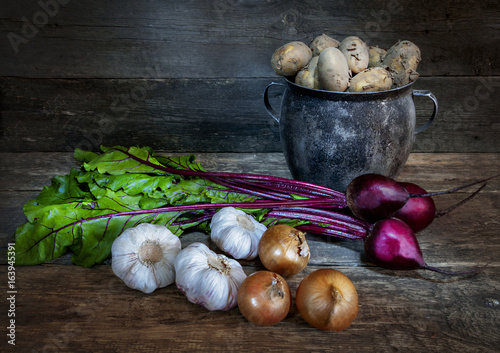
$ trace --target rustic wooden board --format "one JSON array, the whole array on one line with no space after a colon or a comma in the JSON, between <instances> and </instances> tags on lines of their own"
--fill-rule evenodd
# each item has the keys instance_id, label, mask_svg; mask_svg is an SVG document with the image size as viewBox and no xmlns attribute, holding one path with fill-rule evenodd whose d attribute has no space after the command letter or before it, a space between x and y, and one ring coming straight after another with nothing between
<instances>
[{"instance_id":1,"label":"rustic wooden board","mask_svg":"<svg viewBox=\"0 0 500 353\"><path fill-rule=\"evenodd\" d=\"M388 48L399 39L410 39L420 46L423 56L415 89L429 89L437 96L441 110L431 128L417 137L412 154L399 179L414 182L431 191L447 189L480 178L500 173L498 99L500 66L497 1L402 2L381 0L341 1L275 1L229 0L169 2L152 0L146 2L114 1L20 0L3 4L0 22L0 199L0 290L4 293L0 306L0 321L3 326L0 352L223 352L304 352L401 352L497 352L500 345L500 299L499 178L490 181L478 196L446 217L440 218L418 236L427 263L450 270L461 270L488 263L488 267L478 275L450 277L426 271L388 271L373 266L364 256L362 243L308 235L312 258L306 271L287 280L294 293L304 275L318 268L336 268L354 281L360 297L360 313L350 328L340 333L321 332L304 323L294 306L289 316L277 326L264 328L248 323L236 308L225 312L210 312L189 302L173 285L147 295L128 289L112 272L108 261L89 270L72 265L70 253L50 264L16 268L16 347L7 344L9 302L6 249L17 227L25 221L21 207L51 181L51 177L66 173L75 165L71 154L75 147L97 150L99 145L147 145L170 154L194 152L207 169L289 176L280 146L278 124L267 115L262 103L262 92L268 83L280 80L269 67L270 56L277 47L291 40L309 41L316 34L327 33L339 39L356 34L369 43ZM465 198L474 188L437 198L439 209ZM418 124L423 123L433 110L429 101L416 98ZM199 240L216 249L205 233L187 233L181 239L184 246ZM258 260L240 261L248 274L263 268ZM279 107L280 91L272 90L272 105Z\"/></svg>"},{"instance_id":2,"label":"rustic wooden board","mask_svg":"<svg viewBox=\"0 0 500 353\"><path fill-rule=\"evenodd\" d=\"M70 256L65 256L52 264L28 267L16 267L16 347L9 346L5 337L0 342L1 352L20 351L125 352L205 352L210 351L269 352L328 352L340 350L347 352L371 351L392 352L400 351L417 352L497 352L500 341L498 316L500 284L500 247L498 225L500 180L494 178L476 198L447 216L437 220L418 237L428 264L451 270L462 270L489 263L488 267L478 275L451 277L427 271L391 271L375 267L364 257L362 243L308 235L308 242L311 248L311 261L305 271L287 279L294 297L296 289L305 275L319 268L335 268L349 276L357 288L361 310L350 328L339 333L323 332L309 326L300 316L294 306L284 322L271 327L260 327L247 322L237 308L224 312L210 312L189 302L173 285L148 295L129 289L112 273L109 263L89 269L71 265ZM23 222L22 205L37 194L53 175L66 173L74 164L70 153L39 153L0 153L0 213L4 216L0 228L0 279L0 289L6 294L7 284L6 247L16 226ZM441 154L413 153L398 180L417 182L430 191L445 189L482 177L500 173L499 154ZM282 154L196 153L198 159L209 170L251 172L289 177ZM184 247L196 240L216 248L205 233L188 233L180 238ZM471 190L467 189L456 194L438 197L438 209L464 198ZM258 260L241 261L246 274L264 269ZM3 323L11 304L6 299L0 305Z\"/></svg>"},{"instance_id":3,"label":"rustic wooden board","mask_svg":"<svg viewBox=\"0 0 500 353\"><path fill-rule=\"evenodd\" d=\"M275 78L208 80L202 79L142 80L95 80L78 80L0 78L0 130L0 150L11 152L40 151L73 151L75 147L97 150L99 145L148 145L156 149L174 151L229 152L281 152L278 123L268 115L264 107L262 96L265 87L274 80L280 82L282 78ZM497 120L498 102L494 97L500 86L500 78L422 77L415 84L414 88L432 90L439 102L439 113L430 128L417 136L413 152L500 152L500 127ZM430 116L433 108L430 99L415 97L418 125L424 124ZM273 105L279 109L282 88L276 87L270 91Z\"/></svg>"},{"instance_id":4,"label":"rustic wooden board","mask_svg":"<svg viewBox=\"0 0 500 353\"><path fill-rule=\"evenodd\" d=\"M287 41L297 39L307 41L314 35L327 32L341 39L348 35L359 35L369 43L387 47L402 38L414 40L421 48L423 60L419 67L422 76L414 88L431 90L439 100L440 112L433 126L416 139L414 152L499 152L496 96L500 83L497 76L500 58L496 50L500 41L495 30L498 7L495 1L444 1L439 4L404 3L393 1L360 1L353 3L318 1L276 1L257 4L249 0L194 1L168 4L154 0L144 5L126 1L103 3L92 0L84 4L62 1L55 9L53 1L31 2L24 0L2 6L0 42L4 50L0 51L0 147L2 151L66 151L78 146L95 149L100 144L148 144L155 148L181 151L238 152L275 152L281 150L277 123L265 113L261 97L264 87L273 80L279 80L270 67L269 58L275 48ZM420 123L431 114L432 105L419 98L416 105ZM16 35L24 37L17 54L8 39Z\"/></svg>"},{"instance_id":5,"label":"rustic wooden board","mask_svg":"<svg viewBox=\"0 0 500 353\"><path fill-rule=\"evenodd\" d=\"M156 0L147 2L115 1L104 3L94 0L84 2L62 1L58 9L44 10L37 2L23 0L3 4L0 37L2 48L0 52L0 76L80 78L129 78L133 77L174 78L267 77L273 75L269 63L272 52L281 45L292 40L310 41L314 36L325 32L341 40L348 35L357 35L370 44L388 48L400 39L410 39L422 48L423 61L419 70L423 76L454 75L499 75L500 59L497 50L499 43L497 32L499 8L495 0L477 2L472 0L431 2L409 2L374 0L348 2L307 0L258 2L251 0L232 0L169 2ZM9 34L14 38L14 47L8 39Z\"/></svg>"},{"instance_id":6,"label":"rustic wooden board","mask_svg":"<svg viewBox=\"0 0 500 353\"><path fill-rule=\"evenodd\" d=\"M397 179L403 181L410 181L420 185L430 192L443 190L499 174L500 170L500 155L496 153L411 153L407 162ZM53 176L67 174L71 168L78 168L79 164L73 159L73 153L66 152L40 152L18 153L0 152L0 191L12 193L40 191L44 185L48 185ZM193 154L206 170L231 172L264 174L282 177L291 178L283 153L232 153L182 152L159 151L160 154L175 156ZM500 178L494 178L489 181L484 191L497 192L500 188ZM458 193L468 192L470 190L463 190Z\"/></svg>"},{"instance_id":7,"label":"rustic wooden board","mask_svg":"<svg viewBox=\"0 0 500 353\"><path fill-rule=\"evenodd\" d=\"M271 327L258 327L246 321L236 308L225 312L209 312L199 306L192 304L172 285L148 295L128 289L112 272L108 265L90 269L53 265L17 269L18 292L16 299L16 346L14 351L44 351L55 350L105 352L116 351L139 352L201 352L214 351L263 352L301 351L328 352L339 350L344 352L377 351L440 352L445 351L496 352L500 338L498 327L498 294L500 287L498 268L490 268L476 276L458 279L443 278L432 274L406 273L396 275L392 272L355 267L333 266L351 278L358 291L360 307L358 316L348 329L339 333L325 332L310 327L294 309L283 322ZM303 273L288 279L293 295L303 276L320 267L309 266ZM245 266L245 272L250 273L263 268ZM1 266L0 275L5 277L5 266ZM2 307L4 313L7 306L3 300ZM0 345L6 346L4 337Z\"/></svg>"}]
</instances>

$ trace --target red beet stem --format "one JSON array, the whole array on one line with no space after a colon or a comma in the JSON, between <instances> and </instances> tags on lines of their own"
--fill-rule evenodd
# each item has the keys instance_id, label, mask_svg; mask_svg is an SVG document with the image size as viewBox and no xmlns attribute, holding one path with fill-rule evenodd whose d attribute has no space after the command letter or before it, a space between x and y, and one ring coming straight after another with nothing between
<instances>
[{"instance_id":1,"label":"red beet stem","mask_svg":"<svg viewBox=\"0 0 500 353\"><path fill-rule=\"evenodd\" d=\"M310 224L306 224L308 225L304 225L296 226L295 228L304 232L315 233L313 234L332 236L338 238L353 240L363 240L366 236L366 234L355 235L341 231L330 228L327 228Z\"/></svg>"},{"instance_id":2,"label":"red beet stem","mask_svg":"<svg viewBox=\"0 0 500 353\"><path fill-rule=\"evenodd\" d=\"M487 264L483 266L482 267L470 270L460 271L449 271L441 269L426 265L421 268L444 274L449 275L459 275L474 274L482 271L489 265Z\"/></svg>"},{"instance_id":3,"label":"red beet stem","mask_svg":"<svg viewBox=\"0 0 500 353\"><path fill-rule=\"evenodd\" d=\"M260 188L272 190L278 192L291 193L299 196L312 197L327 197L336 198L340 200L345 200L345 194L340 194L336 196L316 190L305 190L299 186L293 183L278 181L260 180L262 181L251 181L243 179L234 178L224 178L228 180L234 180L240 183L252 185L260 187Z\"/></svg>"},{"instance_id":4,"label":"red beet stem","mask_svg":"<svg viewBox=\"0 0 500 353\"><path fill-rule=\"evenodd\" d=\"M231 189L230 191L240 192L242 193L259 197L266 199L277 200L288 200L293 198L290 195L286 194L281 194L273 192L259 190L258 188L251 186L242 186L238 183L217 178L206 178L209 180L213 181L213 182Z\"/></svg>"},{"instance_id":5,"label":"red beet stem","mask_svg":"<svg viewBox=\"0 0 500 353\"><path fill-rule=\"evenodd\" d=\"M312 222L317 223L328 225L327 228L335 229L336 230L353 234L356 237L362 238L366 236L367 232L367 228L355 225L342 219L335 217L325 217L318 215L313 214L306 212L301 212L290 210L283 211L278 209L273 209L266 215L269 217L284 218L299 219Z\"/></svg>"},{"instance_id":6,"label":"red beet stem","mask_svg":"<svg viewBox=\"0 0 500 353\"><path fill-rule=\"evenodd\" d=\"M497 175L481 180L473 182L468 184L444 191L435 192L422 194L418 194L410 193L409 196L412 197L423 197L436 196L455 192L468 187L473 186L477 184L484 183L492 179L500 176L500 174L497 174Z\"/></svg>"},{"instance_id":7,"label":"red beet stem","mask_svg":"<svg viewBox=\"0 0 500 353\"><path fill-rule=\"evenodd\" d=\"M472 194L466 198L459 202L454 205L451 206L444 210L436 212L436 216L434 217L438 218L445 215L449 213L455 209L461 206L472 199L473 198L488 184L485 183L480 187Z\"/></svg>"},{"instance_id":8,"label":"red beet stem","mask_svg":"<svg viewBox=\"0 0 500 353\"><path fill-rule=\"evenodd\" d=\"M242 179L258 181L280 182L285 183L292 184L303 190L318 192L322 192L332 197L339 198L345 198L345 195L341 192L322 186L306 182L290 179L272 176L255 174L236 173L226 172L209 172L188 170L172 168L152 163L148 160L142 159L132 154L125 150L119 149L119 151L125 154L129 157L141 163L152 167L159 170L174 174L203 177L212 177L236 179Z\"/></svg>"}]
</instances>

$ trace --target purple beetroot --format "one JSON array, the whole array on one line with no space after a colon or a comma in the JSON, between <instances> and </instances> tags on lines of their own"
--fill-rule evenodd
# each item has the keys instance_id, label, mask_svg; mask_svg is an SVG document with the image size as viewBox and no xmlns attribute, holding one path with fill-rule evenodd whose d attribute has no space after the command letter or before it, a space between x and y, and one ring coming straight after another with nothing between
<instances>
[{"instance_id":1,"label":"purple beetroot","mask_svg":"<svg viewBox=\"0 0 500 353\"><path fill-rule=\"evenodd\" d=\"M383 268L398 270L405 270L426 269L446 274L455 275L473 273L477 272L483 269L484 267L472 270L460 272L451 272L429 266L425 263L422 252L414 232L406 223L399 219L395 218L389 218L377 222L373 225L368 235L364 241L365 252L368 258L375 264Z\"/></svg>"},{"instance_id":2,"label":"purple beetroot","mask_svg":"<svg viewBox=\"0 0 500 353\"><path fill-rule=\"evenodd\" d=\"M393 217L403 220L406 224L410 226L415 233L416 233L428 227L432 222L436 216L436 207L433 199L429 196L425 197L415 197L408 200L403 207L396 211L393 215ZM410 193L415 194L425 194L428 192L414 183L405 183L401 182L400 184Z\"/></svg>"},{"instance_id":3,"label":"purple beetroot","mask_svg":"<svg viewBox=\"0 0 500 353\"><path fill-rule=\"evenodd\" d=\"M364 242L365 252L369 259L377 265L384 268L399 270L411 270L426 267L421 250L416 237L412 229L404 222L395 218L390 218L376 222Z\"/></svg>"},{"instance_id":4,"label":"purple beetroot","mask_svg":"<svg viewBox=\"0 0 500 353\"><path fill-rule=\"evenodd\" d=\"M391 216L402 220L410 226L416 234L417 233L428 227L433 221L436 218L442 217L470 200L478 194L487 184L483 184L473 193L466 198L444 210L436 211L436 207L434 201L431 196L419 197L411 197L402 208L395 212L395 213ZM400 182L410 194L428 194L426 190L413 183Z\"/></svg>"},{"instance_id":5,"label":"purple beetroot","mask_svg":"<svg viewBox=\"0 0 500 353\"><path fill-rule=\"evenodd\" d=\"M372 223L389 217L405 206L410 199L415 198L422 198L451 193L479 183L483 183L492 178L498 177L498 175L455 188L449 190L430 193L425 193L419 192L415 193L408 190L401 184L391 178L377 174L370 173L361 175L353 179L347 188L345 197L347 205L355 216L368 222Z\"/></svg>"},{"instance_id":6,"label":"purple beetroot","mask_svg":"<svg viewBox=\"0 0 500 353\"><path fill-rule=\"evenodd\" d=\"M357 177L351 181L346 190L346 201L348 206L355 216L369 222L375 222L379 220L384 219L390 216L405 205L410 198L410 193L401 185L393 179L377 174L369 173Z\"/></svg>"}]
</instances>

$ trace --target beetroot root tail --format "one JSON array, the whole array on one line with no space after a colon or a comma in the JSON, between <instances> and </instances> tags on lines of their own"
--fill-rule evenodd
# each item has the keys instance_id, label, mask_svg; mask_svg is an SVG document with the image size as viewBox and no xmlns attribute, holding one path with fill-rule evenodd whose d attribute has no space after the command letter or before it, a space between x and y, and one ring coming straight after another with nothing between
<instances>
[{"instance_id":1,"label":"beetroot root tail","mask_svg":"<svg viewBox=\"0 0 500 353\"><path fill-rule=\"evenodd\" d=\"M485 265L474 269L462 271L449 271L434 267L426 265L421 268L423 269L430 270L436 272L448 275L462 275L473 274L478 273L484 270L488 265L488 264Z\"/></svg>"}]
</instances>

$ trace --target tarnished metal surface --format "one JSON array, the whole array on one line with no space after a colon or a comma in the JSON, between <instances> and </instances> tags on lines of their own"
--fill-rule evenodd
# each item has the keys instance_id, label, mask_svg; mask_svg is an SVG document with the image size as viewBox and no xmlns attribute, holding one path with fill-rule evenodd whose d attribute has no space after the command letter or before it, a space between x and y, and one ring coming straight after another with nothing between
<instances>
[{"instance_id":1,"label":"tarnished metal surface","mask_svg":"<svg viewBox=\"0 0 500 353\"><path fill-rule=\"evenodd\" d=\"M412 83L400 88L382 92L366 93L329 92L304 88L287 80L283 94L279 116L270 105L267 96L267 90L272 84L266 88L264 98L269 114L279 121L281 142L286 160L292 176L296 179L330 187L344 192L352 178L365 173L377 173L392 177L397 176L406 162L415 139L415 108L412 96ZM420 90L418 95L432 96L436 108L432 117L422 131L430 125L437 111L437 102L430 92L422 94Z\"/></svg>"}]
</instances>

